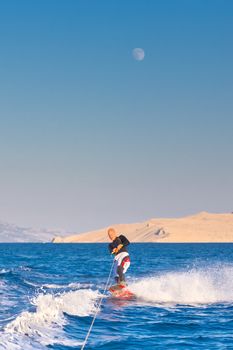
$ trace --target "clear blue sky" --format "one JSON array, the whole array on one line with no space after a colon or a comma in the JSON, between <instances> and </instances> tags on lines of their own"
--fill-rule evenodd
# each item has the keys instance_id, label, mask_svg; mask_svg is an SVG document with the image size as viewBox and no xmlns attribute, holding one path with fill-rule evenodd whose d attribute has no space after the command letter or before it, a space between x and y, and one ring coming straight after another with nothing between
<instances>
[{"instance_id":1,"label":"clear blue sky","mask_svg":"<svg viewBox=\"0 0 233 350\"><path fill-rule=\"evenodd\" d=\"M98 0L51 0L27 1L0 1L0 159L1 163L0 200L0 220L40 227L62 227L68 230L83 231L117 223L142 221L152 217L182 216L200 211L223 212L233 211L233 2L229 0ZM145 59L139 62L132 58L132 49L139 46L145 50Z\"/></svg>"}]
</instances>

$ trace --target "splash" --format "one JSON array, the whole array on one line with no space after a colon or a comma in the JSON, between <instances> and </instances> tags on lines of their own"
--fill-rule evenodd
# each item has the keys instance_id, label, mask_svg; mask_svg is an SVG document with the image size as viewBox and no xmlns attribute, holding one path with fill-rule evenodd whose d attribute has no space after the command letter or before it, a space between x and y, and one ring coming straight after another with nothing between
<instances>
[{"instance_id":1,"label":"splash","mask_svg":"<svg viewBox=\"0 0 233 350\"><path fill-rule=\"evenodd\" d=\"M186 271L164 273L158 276L143 279L134 283L130 284L130 289L135 293L136 297L147 302L156 303L161 303L191 305L201 304L224 303L233 303L233 266L217 266L215 267L193 269Z\"/></svg>"},{"instance_id":2,"label":"splash","mask_svg":"<svg viewBox=\"0 0 233 350\"><path fill-rule=\"evenodd\" d=\"M65 335L63 331L63 326L67 323L65 314L77 316L81 317L90 315L96 311L96 301L99 296L99 292L97 291L81 289L83 290L72 291L58 295L46 294L39 294L32 302L36 308L35 312L24 311L14 320L5 326L4 331L5 335L11 336L16 340L13 342L19 344L19 341L26 337L26 339L30 338L44 346L58 343L68 346L76 346L80 345L80 342L76 342L65 338Z\"/></svg>"}]
</instances>

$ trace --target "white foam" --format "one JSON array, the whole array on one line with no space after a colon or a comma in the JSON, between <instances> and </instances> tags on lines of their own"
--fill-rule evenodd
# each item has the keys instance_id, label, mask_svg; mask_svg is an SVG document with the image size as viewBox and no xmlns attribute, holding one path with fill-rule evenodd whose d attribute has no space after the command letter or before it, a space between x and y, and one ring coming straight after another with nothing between
<instances>
[{"instance_id":1,"label":"white foam","mask_svg":"<svg viewBox=\"0 0 233 350\"><path fill-rule=\"evenodd\" d=\"M67 322L64 313L81 317L91 315L96 309L96 301L100 294L96 291L82 289L77 291L72 291L58 295L46 294L40 294L32 301L36 308L35 312L23 311L16 319L5 326L4 331L5 335L11 335L14 339L13 343L17 344L25 337L32 339L42 345L46 345L58 343L69 346L75 346L80 345L80 342L76 342L65 338L65 335L63 331L63 327Z\"/></svg>"},{"instance_id":2,"label":"white foam","mask_svg":"<svg viewBox=\"0 0 233 350\"><path fill-rule=\"evenodd\" d=\"M218 266L216 267L212 267L200 269L193 269L186 271L174 272L170 272L149 278L145 278L130 285L130 289L139 298L147 302L157 303L180 304L189 305L219 303L233 303L233 266Z\"/></svg>"}]
</instances>

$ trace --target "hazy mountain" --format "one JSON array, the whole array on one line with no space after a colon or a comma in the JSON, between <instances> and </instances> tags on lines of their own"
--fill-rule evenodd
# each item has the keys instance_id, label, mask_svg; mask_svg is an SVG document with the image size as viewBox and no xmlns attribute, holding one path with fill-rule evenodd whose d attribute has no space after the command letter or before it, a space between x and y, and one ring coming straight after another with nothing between
<instances>
[{"instance_id":1,"label":"hazy mountain","mask_svg":"<svg viewBox=\"0 0 233 350\"><path fill-rule=\"evenodd\" d=\"M61 230L39 229L35 229L28 227L20 227L16 225L3 222L0 221L0 242L50 242L54 236L59 235L66 235L64 234L66 233Z\"/></svg>"}]
</instances>

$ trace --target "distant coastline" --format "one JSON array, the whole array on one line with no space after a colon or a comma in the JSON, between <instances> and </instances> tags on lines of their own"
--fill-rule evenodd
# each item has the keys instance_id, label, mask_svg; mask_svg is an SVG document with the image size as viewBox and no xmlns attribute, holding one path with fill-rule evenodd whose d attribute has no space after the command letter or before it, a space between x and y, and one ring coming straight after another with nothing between
<instances>
[{"instance_id":1,"label":"distant coastline","mask_svg":"<svg viewBox=\"0 0 233 350\"><path fill-rule=\"evenodd\" d=\"M201 212L197 214L180 218L154 218L141 223L121 224L111 225L121 232L125 233L131 242L180 243L197 243L220 242L224 243L233 242L233 213L217 214L205 212ZM53 238L53 243L89 243L108 242L107 232L106 234L107 227L102 229L68 236L58 236Z\"/></svg>"}]
</instances>

